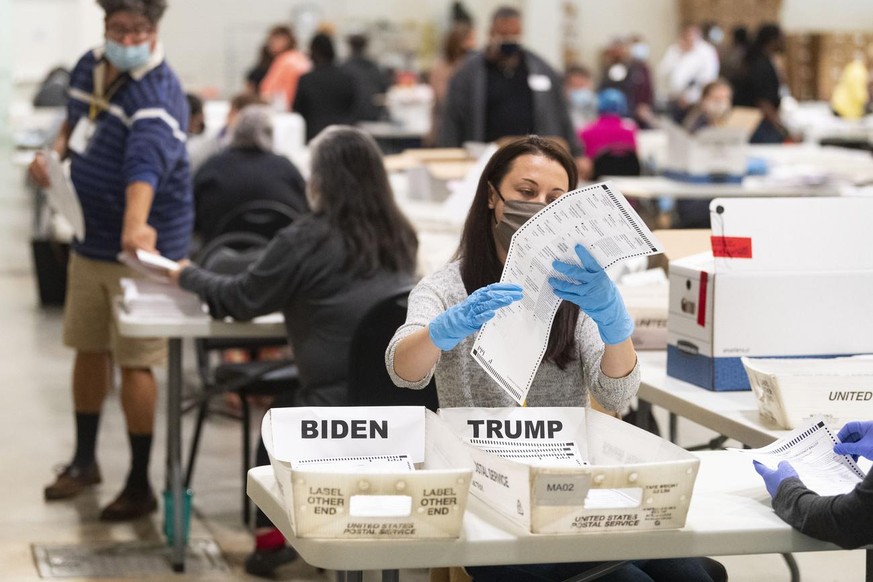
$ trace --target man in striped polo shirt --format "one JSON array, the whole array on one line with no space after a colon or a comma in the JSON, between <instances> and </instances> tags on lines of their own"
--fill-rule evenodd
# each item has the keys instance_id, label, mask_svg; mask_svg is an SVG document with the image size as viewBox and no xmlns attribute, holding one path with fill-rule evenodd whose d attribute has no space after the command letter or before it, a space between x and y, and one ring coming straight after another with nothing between
<instances>
[{"instance_id":1,"label":"man in striped polo shirt","mask_svg":"<svg viewBox=\"0 0 873 582\"><path fill-rule=\"evenodd\" d=\"M95 454L99 417L104 399L111 386L113 362L121 368L121 400L129 434L132 464L122 493L101 512L100 519L110 521L133 519L154 511L158 506L148 478L157 386L150 368L165 361L166 341L157 339L132 339L119 336L111 313L111 299L120 292L119 279L136 275L115 260L120 251L141 249L179 260L186 255L193 226L193 201L185 143L189 112L181 84L164 59L163 49L157 38L157 25L166 8L166 0L97 0L105 12L105 45L83 55L72 72L66 121L53 148L62 158L71 158L71 178L81 204L85 221L85 240L74 240L70 261L64 323L64 343L76 350L72 384L76 424L76 448L72 461L44 492L47 500L66 499L101 481ZM43 188L49 185L45 160L38 156L30 167L31 178Z\"/></svg>"}]
</instances>

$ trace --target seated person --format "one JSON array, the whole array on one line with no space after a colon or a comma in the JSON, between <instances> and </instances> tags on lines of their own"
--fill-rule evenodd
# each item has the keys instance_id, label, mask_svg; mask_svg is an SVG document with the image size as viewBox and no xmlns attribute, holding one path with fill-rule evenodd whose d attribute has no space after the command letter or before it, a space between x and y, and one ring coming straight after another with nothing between
<instances>
[{"instance_id":1,"label":"seated person","mask_svg":"<svg viewBox=\"0 0 873 582\"><path fill-rule=\"evenodd\" d=\"M627 118L627 99L618 89L610 88L600 92L597 97L598 119L585 127L579 132L579 139L583 142L586 154L589 158L594 159L601 153L607 150L636 151L636 137L637 125Z\"/></svg>"},{"instance_id":2,"label":"seated person","mask_svg":"<svg viewBox=\"0 0 873 582\"><path fill-rule=\"evenodd\" d=\"M873 543L873 472L869 472L863 481L847 494L831 496L820 496L805 486L789 462L785 461L780 462L777 469L771 469L757 461L753 461L756 471L763 477L777 515L799 531L814 538L834 543L843 548L852 549ZM873 421L848 422L839 432L837 436L841 442L833 446L834 453L840 455L851 455L856 461L859 455L873 460Z\"/></svg>"},{"instance_id":3,"label":"seated person","mask_svg":"<svg viewBox=\"0 0 873 582\"><path fill-rule=\"evenodd\" d=\"M732 107L733 89L727 80L720 78L707 84L703 89L700 100L688 113L683 119L682 124L687 131L692 134L706 127L722 125L729 117Z\"/></svg>"},{"instance_id":4,"label":"seated person","mask_svg":"<svg viewBox=\"0 0 873 582\"><path fill-rule=\"evenodd\" d=\"M477 330L495 315L496 311L522 298L522 288L512 282L499 282L512 234L535 213L565 193L574 189L578 181L576 165L569 153L553 141L537 136L528 136L508 142L493 155L482 173L464 228L456 260L421 280L410 294L407 319L393 337L386 351L386 367L394 383L405 388L424 389L435 375L439 404L443 407L512 407L517 403L472 359L471 350ZM582 266L555 261L549 283L558 297L564 299L555 316L546 351L527 397L527 406L586 406L594 397L606 411L621 411L639 390L640 372L632 340L633 322L608 275L580 244L574 250ZM601 580L675 581L712 580L701 559L668 559L631 562ZM475 581L561 581L596 567L598 563L565 563L467 567Z\"/></svg>"},{"instance_id":5,"label":"seated person","mask_svg":"<svg viewBox=\"0 0 873 582\"><path fill-rule=\"evenodd\" d=\"M725 79L720 78L707 84L702 90L701 99L698 104L691 108L683 120L682 124L689 133L695 133L706 127L718 126L725 122L730 115L732 104L732 89L730 85ZM676 218L673 228L706 229L711 228L709 208L711 199L679 199L675 206Z\"/></svg>"},{"instance_id":6,"label":"seated person","mask_svg":"<svg viewBox=\"0 0 873 582\"><path fill-rule=\"evenodd\" d=\"M186 264L172 275L182 288L197 293L209 306L212 316L246 320L281 309L298 368L300 388L278 396L273 406L331 406L348 404L347 379L350 341L358 322L371 307L414 282L418 241L414 229L396 205L380 151L372 137L353 127L331 126L311 141L311 175L306 194L313 211L278 233L258 260L245 272L235 276L223 276ZM246 561L246 572L257 575L269 575L273 569L297 556L260 510L256 519L256 550ZM269 464L262 442L258 452L258 464Z\"/></svg>"},{"instance_id":7,"label":"seated person","mask_svg":"<svg viewBox=\"0 0 873 582\"><path fill-rule=\"evenodd\" d=\"M189 137L187 146L192 177L210 157L221 151L227 146L233 126L240 111L251 104L265 104L256 94L242 93L231 99L224 127L216 133L209 132L208 128L204 128L204 132L198 135Z\"/></svg>"},{"instance_id":8,"label":"seated person","mask_svg":"<svg viewBox=\"0 0 873 582\"><path fill-rule=\"evenodd\" d=\"M194 177L195 217L195 231L205 243L219 233L215 231L219 221L242 204L255 200L271 200L283 203L301 215L308 211L304 180L298 169L286 157L273 153L272 112L267 105L250 105L241 111L231 133L229 146L206 161Z\"/></svg>"}]
</instances>

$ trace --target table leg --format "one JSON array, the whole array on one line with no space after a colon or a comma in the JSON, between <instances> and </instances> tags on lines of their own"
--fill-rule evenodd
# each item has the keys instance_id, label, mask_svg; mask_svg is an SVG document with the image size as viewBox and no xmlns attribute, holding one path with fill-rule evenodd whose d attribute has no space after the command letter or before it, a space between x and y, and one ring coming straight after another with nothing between
<instances>
[{"instance_id":1,"label":"table leg","mask_svg":"<svg viewBox=\"0 0 873 582\"><path fill-rule=\"evenodd\" d=\"M171 527L173 534L173 544L171 556L172 569L176 572L183 572L185 567L185 554L186 544L183 519L184 509L181 458L181 410L182 378L182 338L169 338L169 348L167 410L167 473L168 487L171 493L173 506Z\"/></svg>"},{"instance_id":2,"label":"table leg","mask_svg":"<svg viewBox=\"0 0 873 582\"><path fill-rule=\"evenodd\" d=\"M864 579L868 582L873 582L873 550L867 550L863 553L867 554L866 574L864 575Z\"/></svg>"},{"instance_id":3,"label":"table leg","mask_svg":"<svg viewBox=\"0 0 873 582\"><path fill-rule=\"evenodd\" d=\"M381 578L382 582L399 582L400 578L399 576L399 572L396 568L391 570L383 570Z\"/></svg>"},{"instance_id":4,"label":"table leg","mask_svg":"<svg viewBox=\"0 0 873 582\"><path fill-rule=\"evenodd\" d=\"M642 399L638 399L635 421L636 426L645 430L649 430L651 427L649 421L651 410L651 403Z\"/></svg>"}]
</instances>

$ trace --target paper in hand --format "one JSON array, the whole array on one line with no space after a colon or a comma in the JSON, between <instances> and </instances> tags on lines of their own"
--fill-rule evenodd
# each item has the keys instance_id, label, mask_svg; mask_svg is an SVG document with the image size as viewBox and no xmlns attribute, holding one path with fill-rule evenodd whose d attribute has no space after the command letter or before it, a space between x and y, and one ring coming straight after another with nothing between
<instances>
[{"instance_id":1,"label":"paper in hand","mask_svg":"<svg viewBox=\"0 0 873 582\"><path fill-rule=\"evenodd\" d=\"M138 249L135 254L123 251L117 255L117 259L122 263L130 267L134 270L153 280L168 283L170 282L169 273L180 268L178 262L168 259L158 254L152 253Z\"/></svg>"},{"instance_id":2,"label":"paper in hand","mask_svg":"<svg viewBox=\"0 0 873 582\"><path fill-rule=\"evenodd\" d=\"M43 158L46 163L46 169L51 184L45 189L50 206L70 223L76 238L80 241L85 241L85 222L81 206L77 195L69 177L68 170L55 151L51 150L43 150Z\"/></svg>"},{"instance_id":3,"label":"paper in hand","mask_svg":"<svg viewBox=\"0 0 873 582\"><path fill-rule=\"evenodd\" d=\"M532 217L513 235L500 281L518 284L523 287L523 299L499 310L495 316L480 329L472 350L473 359L519 404L524 403L546 350L554 317L561 302L548 282L549 276L558 276L552 265L553 260L579 264L574 249L577 244L582 244L604 269L625 259L663 253L663 248L623 196L610 181L593 185L564 194Z\"/></svg>"}]
</instances>

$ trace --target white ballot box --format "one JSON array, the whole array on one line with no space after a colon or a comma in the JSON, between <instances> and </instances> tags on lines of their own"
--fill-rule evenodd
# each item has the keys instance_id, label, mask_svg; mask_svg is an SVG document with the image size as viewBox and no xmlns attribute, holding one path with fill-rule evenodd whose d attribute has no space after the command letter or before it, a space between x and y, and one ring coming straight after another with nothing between
<instances>
[{"instance_id":1,"label":"white ballot box","mask_svg":"<svg viewBox=\"0 0 873 582\"><path fill-rule=\"evenodd\" d=\"M712 390L749 390L749 384L740 357L814 357L854 355L873 352L873 310L868 309L873 281L873 254L866 251L873 246L873 230L867 225L873 213L873 199L855 198L760 198L752 199L715 199L710 206L713 235L713 251L670 262L667 374Z\"/></svg>"},{"instance_id":2,"label":"white ballot box","mask_svg":"<svg viewBox=\"0 0 873 582\"><path fill-rule=\"evenodd\" d=\"M668 139L667 157L663 174L668 177L679 180L692 182L740 183L747 172L748 136L746 129L735 127L707 127L691 135L686 129L666 120L663 125L667 133Z\"/></svg>"},{"instance_id":3,"label":"white ballot box","mask_svg":"<svg viewBox=\"0 0 873 582\"><path fill-rule=\"evenodd\" d=\"M441 445L449 428L426 407L388 407L320 407L274 408L265 415L262 425L262 435L294 532L298 537L321 538L450 538L459 536L467 500L472 470L452 464Z\"/></svg>"},{"instance_id":4,"label":"white ballot box","mask_svg":"<svg viewBox=\"0 0 873 582\"><path fill-rule=\"evenodd\" d=\"M667 320L669 296L669 286L662 270L658 269L663 281L657 279L641 284L618 284L617 287L628 311L634 322L634 329L631 337L635 350L665 350L667 345Z\"/></svg>"},{"instance_id":5,"label":"white ballot box","mask_svg":"<svg viewBox=\"0 0 873 582\"><path fill-rule=\"evenodd\" d=\"M601 533L609 531L683 528L700 462L694 455L667 441L627 423L588 408L543 407L539 408L442 408L439 414L451 428L453 453L449 458L455 463L473 468L472 493L516 525L533 533Z\"/></svg>"},{"instance_id":6,"label":"white ballot box","mask_svg":"<svg viewBox=\"0 0 873 582\"><path fill-rule=\"evenodd\" d=\"M761 416L782 428L793 429L815 417L822 416L830 426L839 427L851 420L873 418L873 355L843 358L775 359L742 358Z\"/></svg>"}]
</instances>

